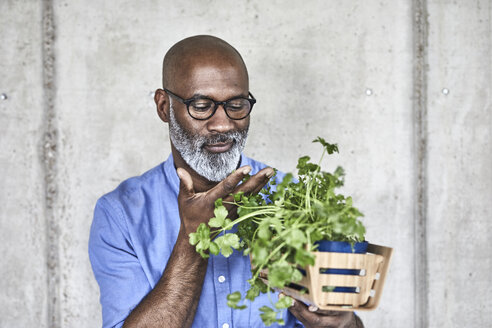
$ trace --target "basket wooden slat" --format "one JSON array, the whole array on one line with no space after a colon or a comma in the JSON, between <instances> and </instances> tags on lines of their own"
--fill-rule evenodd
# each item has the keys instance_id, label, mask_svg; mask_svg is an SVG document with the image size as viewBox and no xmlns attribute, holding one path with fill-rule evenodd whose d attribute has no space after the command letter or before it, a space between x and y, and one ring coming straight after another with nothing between
<instances>
[{"instance_id":1,"label":"basket wooden slat","mask_svg":"<svg viewBox=\"0 0 492 328\"><path fill-rule=\"evenodd\" d=\"M320 274L319 277L318 282L323 286L336 286L343 287L360 286L363 279L364 278L360 276L329 274Z\"/></svg>"},{"instance_id":2,"label":"basket wooden slat","mask_svg":"<svg viewBox=\"0 0 492 328\"><path fill-rule=\"evenodd\" d=\"M355 269L360 269L366 267L368 263L372 263L379 260L374 258L377 255L371 254L342 253L322 252L313 252L316 256L317 260L315 264L319 269L326 268L332 268ZM338 256L338 254L344 254L348 256Z\"/></svg>"},{"instance_id":3,"label":"basket wooden slat","mask_svg":"<svg viewBox=\"0 0 492 328\"><path fill-rule=\"evenodd\" d=\"M352 311L374 310L379 303L392 254L392 248L377 245L369 244L367 254L320 252L314 252L316 258L315 265L305 268L306 274L301 281L281 289L284 293L309 304L313 304L323 310ZM326 269L344 269L361 270L361 275L326 274ZM330 287L352 287L357 292L340 292L334 291ZM268 278L268 273L265 269L260 276L265 282Z\"/></svg>"},{"instance_id":4,"label":"basket wooden slat","mask_svg":"<svg viewBox=\"0 0 492 328\"><path fill-rule=\"evenodd\" d=\"M351 293L323 293L320 297L322 304L331 304L335 305L342 304L348 307L358 303L359 301L359 294ZM324 309L323 307L319 307L319 308Z\"/></svg>"}]
</instances>

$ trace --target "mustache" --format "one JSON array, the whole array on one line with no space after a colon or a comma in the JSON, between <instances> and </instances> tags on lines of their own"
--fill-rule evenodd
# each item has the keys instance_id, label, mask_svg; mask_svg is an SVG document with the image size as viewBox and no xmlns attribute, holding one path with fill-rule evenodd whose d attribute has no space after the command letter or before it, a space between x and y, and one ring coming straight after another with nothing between
<instances>
[{"instance_id":1,"label":"mustache","mask_svg":"<svg viewBox=\"0 0 492 328\"><path fill-rule=\"evenodd\" d=\"M201 141L200 139L200 147L202 148L206 146L207 145L212 145L222 143L232 142L236 143L239 135L239 133L235 131L231 131L231 132L216 134L207 137L203 136Z\"/></svg>"}]
</instances>

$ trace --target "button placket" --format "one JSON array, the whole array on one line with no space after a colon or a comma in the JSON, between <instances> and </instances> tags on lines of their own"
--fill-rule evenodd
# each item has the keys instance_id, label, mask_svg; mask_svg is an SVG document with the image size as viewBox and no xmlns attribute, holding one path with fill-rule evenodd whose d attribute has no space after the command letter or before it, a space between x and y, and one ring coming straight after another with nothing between
<instances>
[{"instance_id":1,"label":"button placket","mask_svg":"<svg viewBox=\"0 0 492 328\"><path fill-rule=\"evenodd\" d=\"M230 285L227 280L230 275L228 265L227 259L220 255L216 256L212 256L213 265L214 285L216 297L217 305L217 327L228 328L232 326L232 310L227 304L227 295L231 293L230 289Z\"/></svg>"}]
</instances>

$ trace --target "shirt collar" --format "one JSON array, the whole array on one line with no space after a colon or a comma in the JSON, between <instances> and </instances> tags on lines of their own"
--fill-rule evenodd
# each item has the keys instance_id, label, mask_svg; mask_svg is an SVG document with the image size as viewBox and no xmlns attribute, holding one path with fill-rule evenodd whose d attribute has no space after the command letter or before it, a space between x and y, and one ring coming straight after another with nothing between
<instances>
[{"instance_id":1,"label":"shirt collar","mask_svg":"<svg viewBox=\"0 0 492 328\"><path fill-rule=\"evenodd\" d=\"M180 181L175 168L174 161L172 154L171 152L168 158L164 163L163 167L164 175L168 178L172 188L174 190L175 190L177 194L179 191L179 187Z\"/></svg>"}]
</instances>

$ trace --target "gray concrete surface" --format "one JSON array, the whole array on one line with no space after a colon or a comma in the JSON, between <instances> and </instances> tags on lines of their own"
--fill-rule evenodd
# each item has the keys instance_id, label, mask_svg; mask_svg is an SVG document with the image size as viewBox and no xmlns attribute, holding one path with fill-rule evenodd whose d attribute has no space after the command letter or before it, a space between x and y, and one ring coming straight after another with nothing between
<instances>
[{"instance_id":1,"label":"gray concrete surface","mask_svg":"<svg viewBox=\"0 0 492 328\"><path fill-rule=\"evenodd\" d=\"M492 325L492 299L488 296L492 290L490 279L492 268L490 237L492 213L492 145L491 140L492 118L492 35L491 25L492 3L488 1L462 1L451 4L445 4L438 1L429 1L429 12L431 19L429 34L428 142L428 237L427 241L429 269L429 313L441 313L429 317L429 327L484 327Z\"/></svg>"},{"instance_id":2,"label":"gray concrete surface","mask_svg":"<svg viewBox=\"0 0 492 328\"><path fill-rule=\"evenodd\" d=\"M194 34L212 34L226 39L242 53L250 72L251 91L259 101L254 110L246 153L284 171L292 171L299 156L307 154L317 158L319 147L310 143L317 135L338 143L342 154L327 159L326 168L342 165L347 173L345 189L364 213L368 241L394 247L395 253L379 309L360 314L367 327L483 327L492 322L489 279L492 263L487 237L492 228L490 203L492 199L491 95L492 87L492 3L486 0L474 1L373 1L266 1L22 1L4 0L0 2L0 23L2 34L0 89L9 98L0 101L1 150L0 165L4 187L0 193L1 278L0 327L96 327L101 325L98 288L91 271L87 253L88 232L95 200L127 177L139 174L163 161L170 151L166 126L157 119L151 93L160 86L160 68L163 54L176 41Z\"/></svg>"},{"instance_id":3,"label":"gray concrete surface","mask_svg":"<svg viewBox=\"0 0 492 328\"><path fill-rule=\"evenodd\" d=\"M28 327L43 323L43 327L47 327L47 306L48 298L46 254L47 254L43 163L43 110L42 65L40 33L41 5L36 3L8 2L1 1L0 6L0 26L2 45L0 53L1 72L0 76L0 111L1 115L0 124L0 170L2 178L2 186L0 194L1 213L0 218L1 263L0 268L0 327Z\"/></svg>"}]
</instances>

